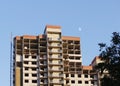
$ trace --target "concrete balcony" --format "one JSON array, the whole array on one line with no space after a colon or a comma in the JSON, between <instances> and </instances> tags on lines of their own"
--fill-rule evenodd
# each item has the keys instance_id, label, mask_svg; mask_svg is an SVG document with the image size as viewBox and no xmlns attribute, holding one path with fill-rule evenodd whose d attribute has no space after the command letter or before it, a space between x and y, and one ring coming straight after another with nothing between
<instances>
[{"instance_id":1,"label":"concrete balcony","mask_svg":"<svg viewBox=\"0 0 120 86\"><path fill-rule=\"evenodd\" d=\"M49 83L45 82L40 82L40 86L49 86L47 84Z\"/></svg>"},{"instance_id":2,"label":"concrete balcony","mask_svg":"<svg viewBox=\"0 0 120 86\"><path fill-rule=\"evenodd\" d=\"M44 60L43 61L46 60L47 60L47 58L43 58L41 56L39 60L42 60L40 61Z\"/></svg>"},{"instance_id":3,"label":"concrete balcony","mask_svg":"<svg viewBox=\"0 0 120 86\"><path fill-rule=\"evenodd\" d=\"M50 78L63 78L63 76L59 75L50 74L49 77Z\"/></svg>"},{"instance_id":4,"label":"concrete balcony","mask_svg":"<svg viewBox=\"0 0 120 86\"><path fill-rule=\"evenodd\" d=\"M53 63L55 62L49 62L49 65L54 66L59 66L63 65L63 62Z\"/></svg>"},{"instance_id":5,"label":"concrete balcony","mask_svg":"<svg viewBox=\"0 0 120 86\"><path fill-rule=\"evenodd\" d=\"M48 53L46 52L40 52L40 55L46 55Z\"/></svg>"},{"instance_id":6,"label":"concrete balcony","mask_svg":"<svg viewBox=\"0 0 120 86\"><path fill-rule=\"evenodd\" d=\"M68 54L68 56L81 56L81 54Z\"/></svg>"},{"instance_id":7,"label":"concrete balcony","mask_svg":"<svg viewBox=\"0 0 120 86\"><path fill-rule=\"evenodd\" d=\"M40 75L40 79L43 78L43 79L47 79L47 76L44 76Z\"/></svg>"},{"instance_id":8,"label":"concrete balcony","mask_svg":"<svg viewBox=\"0 0 120 86\"><path fill-rule=\"evenodd\" d=\"M48 65L46 64L41 64L41 62L39 66L42 67L46 67Z\"/></svg>"},{"instance_id":9,"label":"concrete balcony","mask_svg":"<svg viewBox=\"0 0 120 86\"><path fill-rule=\"evenodd\" d=\"M47 72L47 69L42 69L44 70L41 69L38 71L43 72Z\"/></svg>"},{"instance_id":10,"label":"concrete balcony","mask_svg":"<svg viewBox=\"0 0 120 86\"><path fill-rule=\"evenodd\" d=\"M70 80L70 78L68 77L64 77L64 80Z\"/></svg>"},{"instance_id":11,"label":"concrete balcony","mask_svg":"<svg viewBox=\"0 0 120 86\"><path fill-rule=\"evenodd\" d=\"M28 64L23 64L23 67L32 67L30 68L35 67L36 69L37 65L36 63L36 65Z\"/></svg>"},{"instance_id":12,"label":"concrete balcony","mask_svg":"<svg viewBox=\"0 0 120 86\"><path fill-rule=\"evenodd\" d=\"M47 70L40 70L40 73L47 73Z\"/></svg>"},{"instance_id":13,"label":"concrete balcony","mask_svg":"<svg viewBox=\"0 0 120 86\"><path fill-rule=\"evenodd\" d=\"M62 44L48 44L48 47L62 47Z\"/></svg>"},{"instance_id":14,"label":"concrete balcony","mask_svg":"<svg viewBox=\"0 0 120 86\"><path fill-rule=\"evenodd\" d=\"M63 68L59 68L55 69L53 66L53 68L49 68L50 71L63 71Z\"/></svg>"},{"instance_id":15,"label":"concrete balcony","mask_svg":"<svg viewBox=\"0 0 120 86\"><path fill-rule=\"evenodd\" d=\"M54 39L56 38L48 38L48 41L52 42L50 41L55 42L60 42L63 41L59 38Z\"/></svg>"},{"instance_id":16,"label":"concrete balcony","mask_svg":"<svg viewBox=\"0 0 120 86\"><path fill-rule=\"evenodd\" d=\"M49 50L49 53L53 53L58 54L62 53L62 50L55 50L57 51L53 50Z\"/></svg>"},{"instance_id":17,"label":"concrete balcony","mask_svg":"<svg viewBox=\"0 0 120 86\"><path fill-rule=\"evenodd\" d=\"M62 81L57 82L53 81L48 82L53 85L63 85L65 83Z\"/></svg>"},{"instance_id":18,"label":"concrete balcony","mask_svg":"<svg viewBox=\"0 0 120 86\"><path fill-rule=\"evenodd\" d=\"M62 56L55 57L51 56L49 56L49 60L62 60Z\"/></svg>"}]
</instances>

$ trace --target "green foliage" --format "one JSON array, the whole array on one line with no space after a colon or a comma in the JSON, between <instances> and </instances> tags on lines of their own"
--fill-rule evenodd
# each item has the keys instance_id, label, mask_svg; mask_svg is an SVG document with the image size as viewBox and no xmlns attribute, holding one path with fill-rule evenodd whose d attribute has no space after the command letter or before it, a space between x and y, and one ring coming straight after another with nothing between
<instances>
[{"instance_id":1,"label":"green foliage","mask_svg":"<svg viewBox=\"0 0 120 86\"><path fill-rule=\"evenodd\" d=\"M101 80L102 84L101 82L101 86L113 86L112 79L109 77L108 76L104 76Z\"/></svg>"},{"instance_id":2,"label":"green foliage","mask_svg":"<svg viewBox=\"0 0 120 86\"><path fill-rule=\"evenodd\" d=\"M101 52L99 56L101 59L102 61L103 59L103 63L100 63L95 67L101 71L101 74L103 74L103 71L106 70L107 70L109 74L108 75L110 76L104 76L101 80L102 83L100 84L103 86L120 86L120 34L116 32L113 32L113 35L111 41L111 43L108 47L107 45L103 43L99 43L98 45L100 46L100 52Z\"/></svg>"}]
</instances>

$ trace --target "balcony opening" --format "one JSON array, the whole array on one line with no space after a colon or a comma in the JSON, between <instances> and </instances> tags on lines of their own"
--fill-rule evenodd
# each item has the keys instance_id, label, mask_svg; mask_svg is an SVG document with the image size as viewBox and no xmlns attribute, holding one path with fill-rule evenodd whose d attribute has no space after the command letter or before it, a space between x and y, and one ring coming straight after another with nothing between
<instances>
[{"instance_id":1,"label":"balcony opening","mask_svg":"<svg viewBox=\"0 0 120 86\"><path fill-rule=\"evenodd\" d=\"M71 80L71 83L75 83L75 81L73 80Z\"/></svg>"},{"instance_id":2,"label":"balcony opening","mask_svg":"<svg viewBox=\"0 0 120 86\"><path fill-rule=\"evenodd\" d=\"M82 81L78 81L78 84L82 84Z\"/></svg>"},{"instance_id":3,"label":"balcony opening","mask_svg":"<svg viewBox=\"0 0 120 86\"><path fill-rule=\"evenodd\" d=\"M37 83L37 80L32 80L32 83Z\"/></svg>"},{"instance_id":4,"label":"balcony opening","mask_svg":"<svg viewBox=\"0 0 120 86\"><path fill-rule=\"evenodd\" d=\"M29 80L25 80L25 83L29 83Z\"/></svg>"}]
</instances>

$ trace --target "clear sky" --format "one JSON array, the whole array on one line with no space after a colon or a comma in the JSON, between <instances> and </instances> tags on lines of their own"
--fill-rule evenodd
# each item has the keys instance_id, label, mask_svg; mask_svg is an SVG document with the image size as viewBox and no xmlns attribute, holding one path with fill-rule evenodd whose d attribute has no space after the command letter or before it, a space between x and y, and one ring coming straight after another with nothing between
<instances>
[{"instance_id":1,"label":"clear sky","mask_svg":"<svg viewBox=\"0 0 120 86\"><path fill-rule=\"evenodd\" d=\"M1 41L0 46L0 52L1 50L0 59L0 85L3 86L9 86L9 73L10 53L10 35L12 31L13 36L20 35L28 34L29 35L37 35L42 34L46 24L55 25L60 25L62 28L62 35L75 36L81 37L82 56L83 64L85 65L89 65L93 58L99 54L99 50L98 43L103 42L108 43L112 35L112 32L117 31L115 32L120 32L120 0L0 0L0 36ZM81 30L78 29L81 28Z\"/></svg>"}]
</instances>

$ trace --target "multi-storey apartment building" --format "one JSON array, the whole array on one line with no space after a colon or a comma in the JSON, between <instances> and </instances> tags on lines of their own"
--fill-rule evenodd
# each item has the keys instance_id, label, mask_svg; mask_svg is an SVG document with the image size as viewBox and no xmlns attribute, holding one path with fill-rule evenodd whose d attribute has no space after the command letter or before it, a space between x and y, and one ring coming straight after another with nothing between
<instances>
[{"instance_id":1,"label":"multi-storey apartment building","mask_svg":"<svg viewBox=\"0 0 120 86\"><path fill-rule=\"evenodd\" d=\"M18 36L14 37L14 50L13 61L14 65L13 72L13 82L14 86L98 86L96 75L97 77L97 75L93 70L92 66L82 66L82 60L80 44L80 38L78 37L66 36L62 36L61 27L59 26L55 26L47 25L45 28L44 33L41 35L36 36L28 35Z\"/></svg>"},{"instance_id":2,"label":"multi-storey apartment building","mask_svg":"<svg viewBox=\"0 0 120 86\"><path fill-rule=\"evenodd\" d=\"M104 63L104 60L100 60L102 59L98 56L96 56L91 63L90 66L92 66L92 67L95 72L94 78L95 77L97 81L97 86L101 86L101 79L105 76L109 76L109 74L107 70L104 70L102 74L101 75L101 71L97 69L96 71L96 67L95 69L96 65L98 65L100 63Z\"/></svg>"}]
</instances>

